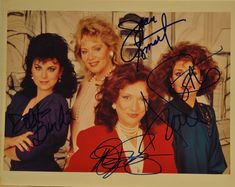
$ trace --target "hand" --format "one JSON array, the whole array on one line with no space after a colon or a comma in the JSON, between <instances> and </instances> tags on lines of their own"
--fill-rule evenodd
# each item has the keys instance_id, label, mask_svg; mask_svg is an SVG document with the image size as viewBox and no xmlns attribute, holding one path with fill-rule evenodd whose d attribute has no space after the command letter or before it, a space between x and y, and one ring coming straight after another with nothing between
<instances>
[{"instance_id":1,"label":"hand","mask_svg":"<svg viewBox=\"0 0 235 187\"><path fill-rule=\"evenodd\" d=\"M29 151L29 146L32 147L33 147L33 143L31 141L28 137L28 136L33 135L33 132L29 131L25 133L15 137L5 137L5 145L4 149L9 149L7 148L16 146L21 152L28 151Z\"/></svg>"},{"instance_id":2,"label":"hand","mask_svg":"<svg viewBox=\"0 0 235 187\"><path fill-rule=\"evenodd\" d=\"M71 158L74 153L74 151L72 147L71 147L67 154L65 158L65 164L64 169L68 167L69 163Z\"/></svg>"}]
</instances>

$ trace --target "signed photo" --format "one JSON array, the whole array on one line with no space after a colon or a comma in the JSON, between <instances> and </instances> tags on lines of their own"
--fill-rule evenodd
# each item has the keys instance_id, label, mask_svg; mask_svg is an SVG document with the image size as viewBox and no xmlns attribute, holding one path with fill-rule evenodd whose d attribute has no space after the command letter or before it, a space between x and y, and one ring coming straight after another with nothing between
<instances>
[{"instance_id":1,"label":"signed photo","mask_svg":"<svg viewBox=\"0 0 235 187\"><path fill-rule=\"evenodd\" d=\"M81 175L91 175L98 180L109 181L115 176L124 174L132 178L182 175L197 174L216 176L231 175L230 145L231 57L231 12L152 11L67 11L33 10L7 10L6 47L6 73L4 93L5 101L4 109L5 118L3 126L2 171L9 174L21 173L25 176L39 172L45 175L75 176L79 180Z\"/></svg>"}]
</instances>

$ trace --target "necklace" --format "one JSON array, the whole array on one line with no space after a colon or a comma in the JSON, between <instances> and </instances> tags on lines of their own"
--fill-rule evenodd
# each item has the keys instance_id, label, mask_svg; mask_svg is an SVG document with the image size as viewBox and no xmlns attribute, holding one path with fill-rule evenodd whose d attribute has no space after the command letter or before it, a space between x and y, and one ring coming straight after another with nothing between
<instances>
[{"instance_id":1,"label":"necklace","mask_svg":"<svg viewBox=\"0 0 235 187\"><path fill-rule=\"evenodd\" d=\"M123 132L126 136L131 137L136 136L140 128L139 129L139 125L138 125L134 127L127 127L121 123L119 121L116 126L119 130Z\"/></svg>"},{"instance_id":2,"label":"necklace","mask_svg":"<svg viewBox=\"0 0 235 187\"><path fill-rule=\"evenodd\" d=\"M90 80L90 82L94 81L96 86L98 86L102 85L106 77L110 76L111 72L115 69L115 67L113 64L109 71L104 75L106 76L104 76L99 80L97 80L97 76L94 74Z\"/></svg>"}]
</instances>

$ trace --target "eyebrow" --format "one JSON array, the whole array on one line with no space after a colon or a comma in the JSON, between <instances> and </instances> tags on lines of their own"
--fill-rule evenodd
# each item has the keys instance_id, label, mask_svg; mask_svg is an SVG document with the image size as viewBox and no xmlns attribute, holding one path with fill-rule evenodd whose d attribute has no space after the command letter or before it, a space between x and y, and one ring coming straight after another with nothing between
<instances>
[{"instance_id":1,"label":"eyebrow","mask_svg":"<svg viewBox=\"0 0 235 187\"><path fill-rule=\"evenodd\" d=\"M127 95L134 95L132 93L120 91L121 92L123 92L120 94ZM143 95L145 97L143 98L148 98L148 96L147 95ZM142 94L141 93L142 93L144 92L140 92L141 99L142 98Z\"/></svg>"},{"instance_id":2,"label":"eyebrow","mask_svg":"<svg viewBox=\"0 0 235 187\"><path fill-rule=\"evenodd\" d=\"M56 64L58 63L55 63L49 66L48 67L48 68L52 67L57 68ZM42 63L34 63L34 66L40 66L41 67L43 65L39 65Z\"/></svg>"}]
</instances>

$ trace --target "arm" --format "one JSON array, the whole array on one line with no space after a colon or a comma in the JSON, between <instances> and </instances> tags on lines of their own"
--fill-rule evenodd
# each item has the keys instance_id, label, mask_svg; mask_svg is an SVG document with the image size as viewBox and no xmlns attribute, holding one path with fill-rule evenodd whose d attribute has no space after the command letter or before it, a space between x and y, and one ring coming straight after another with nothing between
<instances>
[{"instance_id":1,"label":"arm","mask_svg":"<svg viewBox=\"0 0 235 187\"><path fill-rule=\"evenodd\" d=\"M222 149L219 138L219 135L217 127L215 113L213 109L214 108L210 108L212 116L213 116L211 131L210 144L209 162L208 174L209 173L223 173L227 167L227 166Z\"/></svg>"},{"instance_id":2,"label":"arm","mask_svg":"<svg viewBox=\"0 0 235 187\"><path fill-rule=\"evenodd\" d=\"M47 155L51 157L54 153L58 151L59 147L61 147L65 142L67 137L69 122L70 124L70 116L67 101L61 96L55 95L49 101L49 99L40 104L39 111L33 111L39 113L43 113L43 111L49 111L45 115L41 116L39 114L39 119L37 122L38 124L32 129L34 132L33 136L30 137L30 140L33 142L34 146L29 152L22 152L18 149L16 149L16 154L20 160L29 160L42 155L46 157ZM34 115L36 114L31 114Z\"/></svg>"},{"instance_id":3,"label":"arm","mask_svg":"<svg viewBox=\"0 0 235 187\"><path fill-rule=\"evenodd\" d=\"M155 159L159 164L160 165L162 170L161 173L177 173L177 170L175 161L174 150L172 145L174 138L173 134L172 133L172 129L168 126L165 124L159 124L155 127L157 127L156 136L154 142L155 148L154 152L155 151L154 155L156 155ZM158 155L163 155L161 156L156 156ZM150 168L152 167L150 164Z\"/></svg>"},{"instance_id":4,"label":"arm","mask_svg":"<svg viewBox=\"0 0 235 187\"><path fill-rule=\"evenodd\" d=\"M10 104L9 106L8 104L7 110L5 114L5 132L4 145L4 149L5 155L16 160L16 151L15 153L16 147L21 151L24 152L25 150L29 152L29 148L33 146L33 145L29 138L33 133L30 131L28 131L20 135L16 136L15 135L15 131L16 131L15 127L18 126L18 122L20 121L21 115L19 115L19 109L21 105L22 107L22 102L24 102L26 98L19 93L16 93L13 98Z\"/></svg>"},{"instance_id":5,"label":"arm","mask_svg":"<svg viewBox=\"0 0 235 187\"><path fill-rule=\"evenodd\" d=\"M84 84L84 82L82 82L79 89L74 103L72 109L72 115L71 126L70 131L71 129L71 152L76 152L78 148L77 145L77 137L79 130L78 117L79 119L79 108L81 96L82 84Z\"/></svg>"},{"instance_id":6,"label":"arm","mask_svg":"<svg viewBox=\"0 0 235 187\"><path fill-rule=\"evenodd\" d=\"M79 133L77 137L78 148L76 152L71 156L64 170L66 172L89 172L91 169L91 165L93 160L90 159L90 153L91 147L89 143L90 140L93 140L89 137L92 135L88 132L87 134L87 130L86 130L79 132ZM89 142L88 140L89 138Z\"/></svg>"},{"instance_id":7,"label":"arm","mask_svg":"<svg viewBox=\"0 0 235 187\"><path fill-rule=\"evenodd\" d=\"M4 146L4 150L9 148L12 147L17 146L20 150L21 151L23 152L25 150L29 151L29 146L32 147L33 145L29 138L27 137L34 134L32 133L34 132L29 131L21 135L14 137L5 137Z\"/></svg>"},{"instance_id":8,"label":"arm","mask_svg":"<svg viewBox=\"0 0 235 187\"><path fill-rule=\"evenodd\" d=\"M79 129L77 117L79 117L75 114L76 112L76 108L78 108L74 106L72 109L72 113L71 128L71 150L72 152L76 152L78 148L76 144L77 137Z\"/></svg>"}]
</instances>

